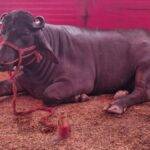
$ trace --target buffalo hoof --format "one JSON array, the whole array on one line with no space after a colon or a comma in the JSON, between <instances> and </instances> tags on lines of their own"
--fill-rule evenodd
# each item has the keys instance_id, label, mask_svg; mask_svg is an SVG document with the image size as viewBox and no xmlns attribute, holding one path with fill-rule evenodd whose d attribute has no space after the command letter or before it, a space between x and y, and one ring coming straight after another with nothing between
<instances>
[{"instance_id":1,"label":"buffalo hoof","mask_svg":"<svg viewBox=\"0 0 150 150\"><path fill-rule=\"evenodd\" d=\"M84 102L89 100L91 98L87 95L85 94L81 94L74 97L74 98L76 102Z\"/></svg>"},{"instance_id":2,"label":"buffalo hoof","mask_svg":"<svg viewBox=\"0 0 150 150\"><path fill-rule=\"evenodd\" d=\"M126 108L123 108L123 107L116 104L111 104L113 105L110 105L104 108L105 111L109 113L121 115L119 114L123 114L126 110Z\"/></svg>"},{"instance_id":3,"label":"buffalo hoof","mask_svg":"<svg viewBox=\"0 0 150 150\"><path fill-rule=\"evenodd\" d=\"M120 90L116 92L113 98L116 99L118 99L125 96L129 94L129 92L125 90Z\"/></svg>"}]
</instances>

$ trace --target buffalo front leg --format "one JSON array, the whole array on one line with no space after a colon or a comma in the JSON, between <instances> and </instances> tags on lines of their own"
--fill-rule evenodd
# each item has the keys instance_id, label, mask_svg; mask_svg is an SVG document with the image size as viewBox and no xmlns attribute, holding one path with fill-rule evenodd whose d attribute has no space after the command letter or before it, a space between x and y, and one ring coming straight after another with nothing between
<instances>
[{"instance_id":1,"label":"buffalo front leg","mask_svg":"<svg viewBox=\"0 0 150 150\"><path fill-rule=\"evenodd\" d=\"M126 96L118 98L111 104L109 106L107 109L107 112L112 113L121 114L129 107L133 105L142 103L150 100L150 98L147 93L149 88L150 88L150 69L149 64L143 64L137 69L135 79L135 87L132 93Z\"/></svg>"},{"instance_id":2,"label":"buffalo front leg","mask_svg":"<svg viewBox=\"0 0 150 150\"><path fill-rule=\"evenodd\" d=\"M0 96L5 96L13 94L12 93L12 85L11 81L7 80L3 80L5 81L1 81L0 84Z\"/></svg>"},{"instance_id":3,"label":"buffalo front leg","mask_svg":"<svg viewBox=\"0 0 150 150\"><path fill-rule=\"evenodd\" d=\"M65 82L57 82L51 85L45 89L44 94L44 98L43 100L44 104L49 105L55 105L63 103L76 102L81 102L83 97L83 101L84 101L88 100L88 96L85 94L82 93L87 93L88 90L83 90L82 87L75 86L71 86L74 85L69 83L71 82L67 82L67 81Z\"/></svg>"},{"instance_id":4,"label":"buffalo front leg","mask_svg":"<svg viewBox=\"0 0 150 150\"><path fill-rule=\"evenodd\" d=\"M3 80L5 81L1 81L0 84L0 96L6 96L14 94L12 92L12 84L11 80ZM21 87L18 83L17 81L16 83L17 89L18 91L22 91L22 88Z\"/></svg>"}]
</instances>

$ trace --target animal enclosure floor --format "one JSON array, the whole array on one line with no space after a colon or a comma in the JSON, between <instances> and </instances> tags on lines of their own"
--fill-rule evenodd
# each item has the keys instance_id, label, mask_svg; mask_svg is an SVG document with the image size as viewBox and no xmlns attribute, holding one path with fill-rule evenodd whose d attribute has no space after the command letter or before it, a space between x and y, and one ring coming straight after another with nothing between
<instances>
[{"instance_id":1,"label":"animal enclosure floor","mask_svg":"<svg viewBox=\"0 0 150 150\"><path fill-rule=\"evenodd\" d=\"M82 103L70 104L58 106L54 114L50 119L53 123L57 120L62 113L68 114L68 119L71 124L71 136L67 139L60 142L54 145L53 143L53 139L55 135L55 132L49 133L43 133L40 125L38 122L42 116L44 116L48 113L44 112L36 112L31 115L20 117L15 117L12 112L11 102L11 98L6 99L0 103L0 150L10 150L14 149L23 150L33 150L31 149L42 150L46 149L75 150L125 150L137 149L138 150L149 150L150 146L150 112L149 110L150 104L148 103L130 108L126 113L121 116L117 116L106 114L103 110L104 105L111 101L112 97L104 95L106 96L94 97L90 101ZM18 97L18 108L29 109L37 107L35 106L40 106L41 102L30 97L25 97Z\"/></svg>"},{"instance_id":2,"label":"animal enclosure floor","mask_svg":"<svg viewBox=\"0 0 150 150\"><path fill-rule=\"evenodd\" d=\"M71 133L70 137L55 144L54 144L53 140L57 132L43 133L43 127L39 124L39 120L48 113L41 111L39 111L32 114L20 117L13 116L11 103L12 101L12 97L9 97L0 99L0 150L149 150L150 146L150 103L145 103L141 105L134 106L128 109L126 113L120 116L112 115L108 114L103 111L104 106L112 101L112 95L103 95L101 96L91 97L91 100L86 102L80 103L69 104L57 106L53 115L48 119L52 122L56 122L62 113L66 114L71 125ZM22 96L17 98L17 108L20 110L24 109L25 110L33 108L42 105L41 101L40 101L28 96Z\"/></svg>"}]
</instances>

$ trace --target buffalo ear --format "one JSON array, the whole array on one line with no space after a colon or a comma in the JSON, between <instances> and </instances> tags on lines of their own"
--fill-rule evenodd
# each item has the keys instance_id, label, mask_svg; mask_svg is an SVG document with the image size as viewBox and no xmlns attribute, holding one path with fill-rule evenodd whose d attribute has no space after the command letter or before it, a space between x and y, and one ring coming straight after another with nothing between
<instances>
[{"instance_id":1,"label":"buffalo ear","mask_svg":"<svg viewBox=\"0 0 150 150\"><path fill-rule=\"evenodd\" d=\"M2 26L3 25L3 21L8 14L9 13L3 13L0 17L0 25ZM0 32L0 36L3 34L1 33L5 31L1 31L3 30L1 26Z\"/></svg>"},{"instance_id":2,"label":"buffalo ear","mask_svg":"<svg viewBox=\"0 0 150 150\"><path fill-rule=\"evenodd\" d=\"M36 41L36 45L38 45L39 49L39 50L43 51L41 50L46 50L50 55L52 62L53 62L57 64L58 64L58 60L54 53L54 51L51 46L46 37L45 32L44 34L42 30L41 30L37 31L37 32L35 36L36 40L34 41Z\"/></svg>"},{"instance_id":3,"label":"buffalo ear","mask_svg":"<svg viewBox=\"0 0 150 150\"><path fill-rule=\"evenodd\" d=\"M4 14L0 15L0 23L1 25L4 19L8 14L9 13L2 13Z\"/></svg>"},{"instance_id":4,"label":"buffalo ear","mask_svg":"<svg viewBox=\"0 0 150 150\"><path fill-rule=\"evenodd\" d=\"M36 16L32 25L34 29L42 29L44 26L45 25L45 21L44 17L41 16L37 16L37 18Z\"/></svg>"}]
</instances>

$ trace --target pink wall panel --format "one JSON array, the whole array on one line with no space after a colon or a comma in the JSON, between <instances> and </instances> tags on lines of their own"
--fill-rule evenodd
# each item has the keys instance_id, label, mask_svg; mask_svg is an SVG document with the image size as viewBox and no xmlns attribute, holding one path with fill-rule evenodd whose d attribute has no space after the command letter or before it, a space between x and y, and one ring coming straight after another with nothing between
<instances>
[{"instance_id":1,"label":"pink wall panel","mask_svg":"<svg viewBox=\"0 0 150 150\"><path fill-rule=\"evenodd\" d=\"M27 10L31 12L35 15L40 15L44 16L47 22L59 24L72 24L80 26L84 25L83 24L83 22L81 18L83 10L83 4L82 0L0 0L0 14L6 11L8 11L16 9L22 9Z\"/></svg>"},{"instance_id":2,"label":"pink wall panel","mask_svg":"<svg viewBox=\"0 0 150 150\"><path fill-rule=\"evenodd\" d=\"M45 17L46 21L50 23L61 24L71 24L79 26L83 26L95 28L111 29L114 28L150 28L150 0L0 0L0 14L6 11L9 11L15 9L23 9L31 11L34 15L41 15Z\"/></svg>"},{"instance_id":3,"label":"pink wall panel","mask_svg":"<svg viewBox=\"0 0 150 150\"><path fill-rule=\"evenodd\" d=\"M88 27L101 28L107 29L118 28L150 28L150 0L89 0L88 3L89 3L88 8L88 17L87 25Z\"/></svg>"}]
</instances>

